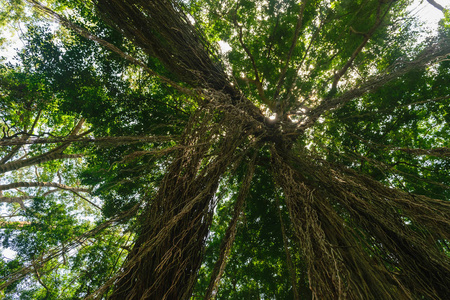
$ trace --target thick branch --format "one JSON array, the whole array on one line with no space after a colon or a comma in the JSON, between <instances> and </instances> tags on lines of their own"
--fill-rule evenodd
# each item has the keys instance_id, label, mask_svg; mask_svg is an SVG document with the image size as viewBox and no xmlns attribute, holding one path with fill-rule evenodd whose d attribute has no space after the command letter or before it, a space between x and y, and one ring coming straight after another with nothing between
<instances>
[{"instance_id":1,"label":"thick branch","mask_svg":"<svg viewBox=\"0 0 450 300\"><path fill-rule=\"evenodd\" d=\"M72 154L52 153L46 153L41 155L24 160L11 162L0 166L0 174L3 173L20 169L21 168L29 166L36 165L46 162L59 159L68 159L79 158L85 156L82 154Z\"/></svg>"},{"instance_id":2,"label":"thick branch","mask_svg":"<svg viewBox=\"0 0 450 300\"><path fill-rule=\"evenodd\" d=\"M13 226L15 229L20 228L22 228L26 226L31 224L31 222L27 221L0 221L0 227L4 227L10 225L8 226Z\"/></svg>"},{"instance_id":3,"label":"thick branch","mask_svg":"<svg viewBox=\"0 0 450 300\"><path fill-rule=\"evenodd\" d=\"M421 149L401 148L393 148L394 150L398 150L404 152L415 155L427 155L439 157L450 157L450 148L446 147L437 147L439 148L425 149Z\"/></svg>"},{"instance_id":4,"label":"thick branch","mask_svg":"<svg viewBox=\"0 0 450 300\"><path fill-rule=\"evenodd\" d=\"M89 137L71 136L66 137L46 138L32 138L27 140L15 139L8 139L0 140L0 146L20 145L31 144L50 144L64 142L69 142L102 144L107 144L116 145L133 143L146 142L159 142L172 140L173 138L165 136L158 137L150 136L121 136L99 137Z\"/></svg>"},{"instance_id":5,"label":"thick branch","mask_svg":"<svg viewBox=\"0 0 450 300\"><path fill-rule=\"evenodd\" d=\"M4 185L0 185L0 191L5 190L23 187L54 187L65 190L79 192L84 192L88 193L92 190L85 188L79 188L57 183L49 182L14 182L16 183L12 183Z\"/></svg>"},{"instance_id":6,"label":"thick branch","mask_svg":"<svg viewBox=\"0 0 450 300\"><path fill-rule=\"evenodd\" d=\"M4 196L0 197L0 203L18 203L22 209L25 209L25 204L24 206L23 200L26 200L30 198L29 196L10 197L2 197Z\"/></svg>"},{"instance_id":7,"label":"thick branch","mask_svg":"<svg viewBox=\"0 0 450 300\"><path fill-rule=\"evenodd\" d=\"M433 0L427 0L428 4L429 3L436 8L442 12L446 11L444 10L446 9L435 1Z\"/></svg>"},{"instance_id":8,"label":"thick branch","mask_svg":"<svg viewBox=\"0 0 450 300\"><path fill-rule=\"evenodd\" d=\"M15 147L6 155L0 160L0 165L2 165L9 161L20 149L21 147L21 145L18 145ZM21 138L22 139L18 139L17 142L23 143L27 141L25 140ZM0 145L3 146L5 146L1 144L1 140L0 143Z\"/></svg>"},{"instance_id":9,"label":"thick branch","mask_svg":"<svg viewBox=\"0 0 450 300\"><path fill-rule=\"evenodd\" d=\"M25 194L24 196L14 197L0 197L0 202L7 203L19 203L21 207L22 210L26 209L23 202L25 200L29 200L34 198L38 196L34 195L31 195ZM44 197L50 194L54 193L58 191L58 189L52 189L54 190L50 190L39 196Z\"/></svg>"}]
</instances>

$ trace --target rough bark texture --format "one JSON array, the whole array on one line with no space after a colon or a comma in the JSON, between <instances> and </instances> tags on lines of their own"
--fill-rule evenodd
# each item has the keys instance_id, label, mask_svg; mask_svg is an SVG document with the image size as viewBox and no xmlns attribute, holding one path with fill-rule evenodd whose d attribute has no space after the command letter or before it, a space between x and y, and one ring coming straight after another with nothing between
<instances>
[{"instance_id":1,"label":"rough bark texture","mask_svg":"<svg viewBox=\"0 0 450 300\"><path fill-rule=\"evenodd\" d=\"M357 299L393 299L414 298L416 294L424 294L431 298L438 297L444 299L449 291L448 287L450 263L436 245L429 244L419 232L411 230L403 223L402 216L409 216L427 232L432 236L448 237L450 230L450 206L447 202L409 194L398 190L390 189L375 181L352 171L321 163L301 156L292 156L283 149L273 148L272 152L274 168L278 182L286 195L286 202L294 229L309 265L308 270L311 289L318 299L336 299L340 298Z\"/></svg>"}]
</instances>

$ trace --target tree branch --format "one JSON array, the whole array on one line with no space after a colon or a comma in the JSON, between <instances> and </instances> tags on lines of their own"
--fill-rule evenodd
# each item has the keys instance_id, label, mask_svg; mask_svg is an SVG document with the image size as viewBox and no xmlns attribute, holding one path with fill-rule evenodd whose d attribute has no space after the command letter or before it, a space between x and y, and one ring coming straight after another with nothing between
<instances>
[{"instance_id":1,"label":"tree branch","mask_svg":"<svg viewBox=\"0 0 450 300\"><path fill-rule=\"evenodd\" d=\"M145 142L160 142L173 140L173 138L169 136L121 136L99 137L80 137L80 134L75 136L62 137L50 138L33 138L26 140L17 139L7 140L0 140L0 146L20 145L31 144L50 144L63 142L67 142L74 143L74 142L81 143L108 144L118 145L123 144Z\"/></svg>"},{"instance_id":2,"label":"tree branch","mask_svg":"<svg viewBox=\"0 0 450 300\"><path fill-rule=\"evenodd\" d=\"M69 137L76 137L78 133L81 129L86 119L82 118L77 123L69 135ZM71 145L71 142L66 142L63 142L63 144L49 151L48 154L55 153L61 153Z\"/></svg>"},{"instance_id":3,"label":"tree branch","mask_svg":"<svg viewBox=\"0 0 450 300\"><path fill-rule=\"evenodd\" d=\"M450 39L444 39L437 43L429 45L414 61L408 62L399 62L391 67L382 74L371 78L359 86L340 95L334 98L326 99L320 104L306 115L306 118L298 127L301 131L311 126L323 113L337 108L342 106L348 102L365 94L376 90L385 84L413 70L419 70L431 63L437 62L443 59L450 54Z\"/></svg>"},{"instance_id":4,"label":"tree branch","mask_svg":"<svg viewBox=\"0 0 450 300\"><path fill-rule=\"evenodd\" d=\"M41 116L42 110L39 110L37 115L29 131L23 134L24 135L17 140L19 141L26 142L31 134L33 133L35 126L36 128L37 123ZM19 146L14 147L7 155L0 160L0 165L7 163L20 149L22 144L16 144ZM1 141L0 139L0 146L2 146Z\"/></svg>"},{"instance_id":5,"label":"tree branch","mask_svg":"<svg viewBox=\"0 0 450 300\"><path fill-rule=\"evenodd\" d=\"M19 203L19 206L20 204L22 210L25 210L26 208L24 205L23 201L25 200L29 200L34 198L38 196L34 195L29 195L22 192L24 195L25 196L13 197L0 197L0 202L7 203ZM50 194L54 193L58 191L58 189L54 189L46 192L40 197L44 197Z\"/></svg>"},{"instance_id":6,"label":"tree branch","mask_svg":"<svg viewBox=\"0 0 450 300\"><path fill-rule=\"evenodd\" d=\"M390 1L389 6L386 10L382 16L381 13L381 7L383 2L380 0L377 10L377 14L375 23L368 32L364 34L364 39L353 53L342 69L335 73L330 93L332 94L336 92L338 83L342 77L348 70L357 56L363 49L380 25L381 25L384 18L386 16L394 1ZM350 28L355 31L351 26Z\"/></svg>"},{"instance_id":7,"label":"tree branch","mask_svg":"<svg viewBox=\"0 0 450 300\"><path fill-rule=\"evenodd\" d=\"M0 165L2 165L6 163L20 150L21 146L22 145L18 145L15 147L6 155L0 160ZM22 143L26 141L27 140L19 139L18 142L20 141Z\"/></svg>"},{"instance_id":8,"label":"tree branch","mask_svg":"<svg viewBox=\"0 0 450 300\"><path fill-rule=\"evenodd\" d=\"M275 92L273 101L276 103L281 89L282 84L283 84L288 67L294 50L297 43L302 25L303 17L305 8L308 1L309 0L303 0L300 6L300 8L295 29L294 34L290 48L287 55L285 64L280 74L277 84L276 90ZM284 113L281 111L277 111L277 115L278 114Z\"/></svg>"},{"instance_id":9,"label":"tree branch","mask_svg":"<svg viewBox=\"0 0 450 300\"><path fill-rule=\"evenodd\" d=\"M78 34L89 40L94 41L115 53L122 57L124 59L134 64L143 68L149 74L158 78L163 82L174 88L182 93L190 95L194 95L193 91L187 88L181 86L176 83L168 78L157 73L152 70L143 62L127 54L114 45L102 39L83 28L71 22L67 19L57 13L46 7L37 1L33 0L26 0L35 6L39 10L43 12L67 28L74 30Z\"/></svg>"},{"instance_id":10,"label":"tree branch","mask_svg":"<svg viewBox=\"0 0 450 300\"><path fill-rule=\"evenodd\" d=\"M35 268L37 267L33 264L34 269L36 276L37 279L40 284L45 288L46 292L45 298L43 299L47 299L48 295L49 295L50 291L49 287L42 281L41 276L39 273L39 268Z\"/></svg>"},{"instance_id":11,"label":"tree branch","mask_svg":"<svg viewBox=\"0 0 450 300\"><path fill-rule=\"evenodd\" d=\"M426 149L422 149L414 148L416 149L410 148L392 148L392 150L396 150L415 155L427 155L444 158L445 157L450 157L450 148L448 147L436 147L438 148Z\"/></svg>"},{"instance_id":12,"label":"tree branch","mask_svg":"<svg viewBox=\"0 0 450 300\"><path fill-rule=\"evenodd\" d=\"M16 183L12 183L4 185L0 185L0 191L17 188L24 187L54 187L65 190L79 192L84 192L88 193L92 190L91 189L83 188L72 187L70 186L58 183L48 182L14 182Z\"/></svg>"},{"instance_id":13,"label":"tree branch","mask_svg":"<svg viewBox=\"0 0 450 300\"><path fill-rule=\"evenodd\" d=\"M30 198L30 196L26 196L12 197L2 197L4 196L0 197L0 203L17 203L20 205L21 209L25 210L25 206L23 202L23 200L31 199Z\"/></svg>"},{"instance_id":14,"label":"tree branch","mask_svg":"<svg viewBox=\"0 0 450 300\"><path fill-rule=\"evenodd\" d=\"M74 190L68 190L70 191L74 194L90 204L91 205L98 209L99 210L101 210L101 207L97 205L96 204L85 197L79 194L78 191Z\"/></svg>"},{"instance_id":15,"label":"tree branch","mask_svg":"<svg viewBox=\"0 0 450 300\"><path fill-rule=\"evenodd\" d=\"M82 154L72 154L52 153L46 153L41 155L20 161L16 161L5 164L0 166L0 174L18 169L29 166L36 165L49 161L53 160L62 159L68 159L79 158L85 156Z\"/></svg>"}]
</instances>

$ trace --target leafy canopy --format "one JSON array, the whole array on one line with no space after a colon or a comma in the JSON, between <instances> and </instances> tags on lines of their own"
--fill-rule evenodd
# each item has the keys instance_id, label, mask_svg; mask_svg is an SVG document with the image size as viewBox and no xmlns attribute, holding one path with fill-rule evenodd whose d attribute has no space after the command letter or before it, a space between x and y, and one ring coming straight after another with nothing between
<instances>
[{"instance_id":1,"label":"leafy canopy","mask_svg":"<svg viewBox=\"0 0 450 300\"><path fill-rule=\"evenodd\" d=\"M0 25L24 28L21 38L24 43L15 63L3 61L0 66L0 187L2 248L15 251L15 256L0 261L0 285L4 299L81 299L87 297L118 299L312 299L443 299L450 293L449 220L450 61L450 11L435 5L444 15L438 31L421 40L421 27L407 9L412 0L271 1L223 0L170 1L152 0L47 1L46 6L34 1L1 1ZM219 43L229 45L229 51L220 51Z\"/></svg>"}]
</instances>

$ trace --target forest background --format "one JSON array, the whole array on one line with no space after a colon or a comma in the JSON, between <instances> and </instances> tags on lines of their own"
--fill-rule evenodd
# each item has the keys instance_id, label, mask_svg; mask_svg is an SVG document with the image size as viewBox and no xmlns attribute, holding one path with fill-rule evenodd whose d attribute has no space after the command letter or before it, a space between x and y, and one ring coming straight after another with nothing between
<instances>
[{"instance_id":1,"label":"forest background","mask_svg":"<svg viewBox=\"0 0 450 300\"><path fill-rule=\"evenodd\" d=\"M3 60L0 67L0 164L1 240L3 251L10 251L0 262L0 288L4 299L212 299L444 299L450 293L449 218L450 18L449 11L434 1L423 1L442 17L435 31L426 33L408 8L412 1L367 0L363 1L159 1L26 1L2 1L0 26L18 29L23 46L13 61Z\"/></svg>"}]
</instances>

